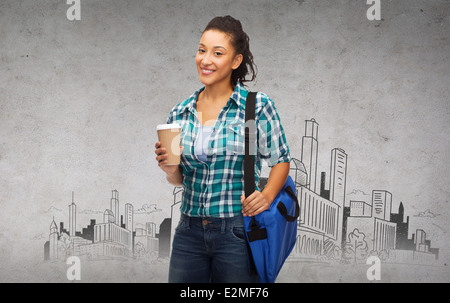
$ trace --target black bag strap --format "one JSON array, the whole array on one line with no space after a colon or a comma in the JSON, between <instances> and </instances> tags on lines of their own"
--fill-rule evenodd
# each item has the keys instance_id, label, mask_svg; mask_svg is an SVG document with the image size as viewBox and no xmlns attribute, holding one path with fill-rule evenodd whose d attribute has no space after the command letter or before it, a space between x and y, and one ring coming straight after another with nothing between
<instances>
[{"instance_id":1,"label":"black bag strap","mask_svg":"<svg viewBox=\"0 0 450 303\"><path fill-rule=\"evenodd\" d=\"M281 215L283 215L288 222L293 222L298 218L300 213L300 209L297 197L294 192L292 188L288 185L285 189L286 193L295 201L296 210L295 208L295 215L293 216L288 215L288 212L286 207L283 202L278 203L277 208Z\"/></svg>"},{"instance_id":2,"label":"black bag strap","mask_svg":"<svg viewBox=\"0 0 450 303\"><path fill-rule=\"evenodd\" d=\"M247 96L245 108L245 144L244 167L244 179L245 197L250 196L255 190L255 170L254 165L255 161L254 150L250 155L250 149L253 145L252 142L256 142L255 110L256 108L256 92L249 92Z\"/></svg>"},{"instance_id":3,"label":"black bag strap","mask_svg":"<svg viewBox=\"0 0 450 303\"><path fill-rule=\"evenodd\" d=\"M250 149L252 145L251 142L255 142L256 136L256 127L250 125L255 120L256 98L256 92L249 92L247 96L245 110L245 143L244 166L244 183L245 197L250 196L255 190L255 173L254 164L255 162L254 155L250 155ZM264 235L259 234L259 224L253 215L251 222L251 231L246 234L253 240L264 238ZM250 272L251 276L258 276L249 241L246 241L247 250L248 250ZM257 232L258 237L254 239L251 235Z\"/></svg>"}]
</instances>

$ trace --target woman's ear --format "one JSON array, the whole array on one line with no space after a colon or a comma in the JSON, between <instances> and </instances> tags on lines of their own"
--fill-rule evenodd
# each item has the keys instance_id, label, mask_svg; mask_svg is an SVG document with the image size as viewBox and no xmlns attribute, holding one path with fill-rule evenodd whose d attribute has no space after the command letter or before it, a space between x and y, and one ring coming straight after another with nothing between
<instances>
[{"instance_id":1,"label":"woman's ear","mask_svg":"<svg viewBox=\"0 0 450 303\"><path fill-rule=\"evenodd\" d=\"M238 68L242 62L243 60L243 56L242 54L238 54L238 56L237 54L233 60L232 69L234 70Z\"/></svg>"}]
</instances>

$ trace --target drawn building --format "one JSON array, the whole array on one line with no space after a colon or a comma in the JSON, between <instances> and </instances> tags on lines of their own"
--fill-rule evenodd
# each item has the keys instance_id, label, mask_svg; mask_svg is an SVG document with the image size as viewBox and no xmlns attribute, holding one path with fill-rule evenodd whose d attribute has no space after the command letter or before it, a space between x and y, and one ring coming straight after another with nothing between
<instances>
[{"instance_id":1,"label":"drawn building","mask_svg":"<svg viewBox=\"0 0 450 303\"><path fill-rule=\"evenodd\" d=\"M433 265L439 258L439 248L431 248L431 241L426 239L426 235L425 231L421 229L417 229L415 234L413 233L411 239L407 239L403 245L407 248L398 248L394 250L390 250L388 253L388 261L395 263L410 263L428 265Z\"/></svg>"},{"instance_id":2,"label":"drawn building","mask_svg":"<svg viewBox=\"0 0 450 303\"><path fill-rule=\"evenodd\" d=\"M58 239L59 241L58 229L56 223L53 218L53 220L50 226L49 245L48 261L49 260L57 260L58 258Z\"/></svg>"},{"instance_id":3,"label":"drawn building","mask_svg":"<svg viewBox=\"0 0 450 303\"><path fill-rule=\"evenodd\" d=\"M372 206L369 204L363 201L358 201L350 200L350 216L353 217L371 217L372 215Z\"/></svg>"},{"instance_id":4,"label":"drawn building","mask_svg":"<svg viewBox=\"0 0 450 303\"><path fill-rule=\"evenodd\" d=\"M306 121L305 134L302 138L302 144L301 161L304 165L306 170L307 176L307 188L314 192L316 191L317 159L318 161L318 124L314 118Z\"/></svg>"},{"instance_id":5,"label":"drawn building","mask_svg":"<svg viewBox=\"0 0 450 303\"><path fill-rule=\"evenodd\" d=\"M396 223L380 219L381 218L374 217L374 221L375 228L374 226L373 245L373 250L379 252L384 250L388 250L395 249L396 237Z\"/></svg>"},{"instance_id":6,"label":"drawn building","mask_svg":"<svg viewBox=\"0 0 450 303\"><path fill-rule=\"evenodd\" d=\"M147 250L152 253L155 253L155 255L159 255L159 239L156 238L156 224L152 222L148 222L146 223L147 235Z\"/></svg>"},{"instance_id":7,"label":"drawn building","mask_svg":"<svg viewBox=\"0 0 450 303\"><path fill-rule=\"evenodd\" d=\"M409 216L406 217L406 222L404 222L404 207L402 202L400 202L398 213L392 213L391 215L391 219L390 221L395 223L397 224L396 243L396 249L410 250L414 250L414 245L413 240L409 239L408 240L409 226Z\"/></svg>"},{"instance_id":8,"label":"drawn building","mask_svg":"<svg viewBox=\"0 0 450 303\"><path fill-rule=\"evenodd\" d=\"M390 221L392 204L392 195L390 192L383 190L373 190L372 195L372 200L373 214L374 216L383 220Z\"/></svg>"},{"instance_id":9,"label":"drawn building","mask_svg":"<svg viewBox=\"0 0 450 303\"><path fill-rule=\"evenodd\" d=\"M343 149L339 148L334 148L331 152L330 180L329 191L329 200L335 202L339 207L338 212L338 226L343 227L344 215L345 198L346 190L347 166L347 155ZM337 243L343 244L343 240L345 236L341 227L338 232Z\"/></svg>"},{"instance_id":10,"label":"drawn building","mask_svg":"<svg viewBox=\"0 0 450 303\"><path fill-rule=\"evenodd\" d=\"M94 246L98 246L101 247L99 252L101 256L109 257L120 256L126 257L130 255L132 250L132 232L126 229L125 229L114 223L102 223L94 225Z\"/></svg>"},{"instance_id":11,"label":"drawn building","mask_svg":"<svg viewBox=\"0 0 450 303\"><path fill-rule=\"evenodd\" d=\"M88 240L92 242L94 241L94 227L96 224L96 220L91 218L90 223L87 227L83 228L82 227L82 232L80 233L77 232L77 235L86 240Z\"/></svg>"},{"instance_id":12,"label":"drawn building","mask_svg":"<svg viewBox=\"0 0 450 303\"><path fill-rule=\"evenodd\" d=\"M172 219L170 218L165 218L161 224L160 225L160 231L157 237L159 240L159 257L163 258L167 258L170 257L171 249L171 244L173 240L173 237L174 236L170 235L174 233L174 229L172 229Z\"/></svg>"},{"instance_id":13,"label":"drawn building","mask_svg":"<svg viewBox=\"0 0 450 303\"><path fill-rule=\"evenodd\" d=\"M390 221L391 216L392 194L384 190L374 190L372 193L371 205L363 201L350 201L350 217L347 218L347 224L346 229L347 233L345 239L347 241L350 234L356 229L364 235L370 251L374 251L379 252L387 250L395 249L396 245L396 234L397 224Z\"/></svg>"},{"instance_id":14,"label":"drawn building","mask_svg":"<svg viewBox=\"0 0 450 303\"><path fill-rule=\"evenodd\" d=\"M341 231L342 223L339 219L340 209L339 205L322 197L304 186L297 188L300 207L299 227L297 233L297 241L292 253L292 257L302 257L315 256L323 254L324 247L325 243L329 241L340 248Z\"/></svg>"},{"instance_id":15,"label":"drawn building","mask_svg":"<svg viewBox=\"0 0 450 303\"><path fill-rule=\"evenodd\" d=\"M299 160L293 157L290 163L290 170L289 174L294 182L294 183L296 187L307 186L308 175L305 167L303 163ZM263 189L263 186L259 188Z\"/></svg>"},{"instance_id":16,"label":"drawn building","mask_svg":"<svg viewBox=\"0 0 450 303\"><path fill-rule=\"evenodd\" d=\"M104 223L115 223L115 218L114 214L110 209L106 209L104 213Z\"/></svg>"},{"instance_id":17,"label":"drawn building","mask_svg":"<svg viewBox=\"0 0 450 303\"><path fill-rule=\"evenodd\" d=\"M181 187L174 187L173 194L173 203L171 207L170 229L168 235L168 239L164 239L165 228L169 221L165 222L160 227L160 234L158 235L160 240L159 252L161 257L165 256L168 257L171 255L173 236L176 228L179 222L181 215L180 211L182 196L184 189ZM161 227L163 229L161 232Z\"/></svg>"},{"instance_id":18,"label":"drawn building","mask_svg":"<svg viewBox=\"0 0 450 303\"><path fill-rule=\"evenodd\" d=\"M131 231L133 231L134 224L133 219L133 205L129 203L126 203L125 206L125 229L127 229Z\"/></svg>"},{"instance_id":19,"label":"drawn building","mask_svg":"<svg viewBox=\"0 0 450 303\"><path fill-rule=\"evenodd\" d=\"M81 255L86 254L94 258L116 258L129 257L132 255L133 247L133 231L125 228L120 225L119 200L119 194L117 190L112 190L112 196L110 202L111 209L106 209L103 218L104 218L103 223L95 224L94 227L94 236L93 243L88 243L77 246L77 249ZM125 207L126 211L132 210L132 206ZM132 222L132 213L130 219Z\"/></svg>"},{"instance_id":20,"label":"drawn building","mask_svg":"<svg viewBox=\"0 0 450 303\"><path fill-rule=\"evenodd\" d=\"M320 193L319 193L321 197L322 197L329 200L330 198L330 190L328 189L326 189L326 172L321 172L321 178Z\"/></svg>"},{"instance_id":21,"label":"drawn building","mask_svg":"<svg viewBox=\"0 0 450 303\"><path fill-rule=\"evenodd\" d=\"M347 155L343 149L339 148L336 148L331 151L330 183L329 190L330 200L336 203L342 207L344 206L346 189L347 160Z\"/></svg>"},{"instance_id":22,"label":"drawn building","mask_svg":"<svg viewBox=\"0 0 450 303\"><path fill-rule=\"evenodd\" d=\"M120 225L119 206L119 194L117 190L112 190L112 197L110 201L110 209L115 219L115 224Z\"/></svg>"},{"instance_id":23,"label":"drawn building","mask_svg":"<svg viewBox=\"0 0 450 303\"><path fill-rule=\"evenodd\" d=\"M325 186L326 173L321 173L321 178L320 189L316 185L318 146L318 124L314 119L306 120L305 130L305 135L302 139L302 161L294 160L290 163L294 163L295 175L302 182L296 182L297 192L300 208L300 216L298 222L297 241L292 253L292 258L316 257L323 254L326 247L327 249L336 247L340 249L342 244L343 210L345 195L347 160L347 156L343 150L338 148L333 149L331 153L330 184L330 189L326 191ZM333 195L335 201L329 198ZM320 192L316 192L317 188Z\"/></svg>"},{"instance_id":24,"label":"drawn building","mask_svg":"<svg viewBox=\"0 0 450 303\"><path fill-rule=\"evenodd\" d=\"M74 202L74 194L72 191L72 202L69 206L69 234L71 237L76 236L76 206Z\"/></svg>"},{"instance_id":25,"label":"drawn building","mask_svg":"<svg viewBox=\"0 0 450 303\"><path fill-rule=\"evenodd\" d=\"M152 222L146 222L146 228L136 228L135 241L135 253L139 259L143 256L140 255L143 253L152 257L159 257L159 240L156 236L156 224Z\"/></svg>"}]
</instances>

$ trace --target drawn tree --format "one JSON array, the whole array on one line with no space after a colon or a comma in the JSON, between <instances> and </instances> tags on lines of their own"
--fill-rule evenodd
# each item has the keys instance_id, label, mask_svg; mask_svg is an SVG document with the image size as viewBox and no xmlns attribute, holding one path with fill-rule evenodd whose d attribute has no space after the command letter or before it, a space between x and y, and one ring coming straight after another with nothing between
<instances>
[{"instance_id":1,"label":"drawn tree","mask_svg":"<svg viewBox=\"0 0 450 303\"><path fill-rule=\"evenodd\" d=\"M71 253L72 253L73 247L72 243L70 239L70 236L65 233L61 233L60 240L59 238L58 245L58 250L62 252L61 257L64 256L62 260L66 260Z\"/></svg>"},{"instance_id":2,"label":"drawn tree","mask_svg":"<svg viewBox=\"0 0 450 303\"><path fill-rule=\"evenodd\" d=\"M344 251L345 257L349 258L347 259L353 258L355 264L357 263L357 259L363 259L367 254L368 246L366 241L365 240L365 234L360 232L358 229L354 229L348 236L348 242L345 243Z\"/></svg>"},{"instance_id":3,"label":"drawn tree","mask_svg":"<svg viewBox=\"0 0 450 303\"><path fill-rule=\"evenodd\" d=\"M139 242L138 241L135 245L135 247L134 252L138 259L141 259L146 253L146 249L143 243Z\"/></svg>"},{"instance_id":4,"label":"drawn tree","mask_svg":"<svg viewBox=\"0 0 450 303\"><path fill-rule=\"evenodd\" d=\"M384 261L388 259L389 257L389 251L385 249L383 250L381 250L378 254L379 259L382 261Z\"/></svg>"},{"instance_id":5,"label":"drawn tree","mask_svg":"<svg viewBox=\"0 0 450 303\"><path fill-rule=\"evenodd\" d=\"M341 248L337 245L331 240L330 239L326 239L324 242L324 254L328 259L332 260L336 260L341 258Z\"/></svg>"}]
</instances>

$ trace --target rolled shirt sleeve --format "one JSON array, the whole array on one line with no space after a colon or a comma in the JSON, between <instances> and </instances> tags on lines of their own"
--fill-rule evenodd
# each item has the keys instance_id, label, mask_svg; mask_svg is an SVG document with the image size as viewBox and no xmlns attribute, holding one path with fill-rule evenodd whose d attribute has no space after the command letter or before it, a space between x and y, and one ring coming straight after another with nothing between
<instances>
[{"instance_id":1,"label":"rolled shirt sleeve","mask_svg":"<svg viewBox=\"0 0 450 303\"><path fill-rule=\"evenodd\" d=\"M258 155L262 160L266 161L269 167L271 167L279 163L290 162L291 158L289 148L281 122L274 103L268 96L259 92L257 97L261 98L261 107L257 113L257 137Z\"/></svg>"}]
</instances>

